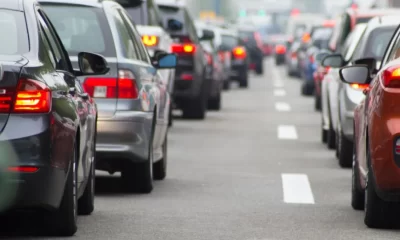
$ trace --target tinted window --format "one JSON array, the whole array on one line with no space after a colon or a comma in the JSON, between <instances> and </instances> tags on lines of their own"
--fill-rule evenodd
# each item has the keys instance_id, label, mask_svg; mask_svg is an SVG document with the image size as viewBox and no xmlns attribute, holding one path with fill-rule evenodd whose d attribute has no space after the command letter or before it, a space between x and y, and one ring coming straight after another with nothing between
<instances>
[{"instance_id":1,"label":"tinted window","mask_svg":"<svg viewBox=\"0 0 400 240\"><path fill-rule=\"evenodd\" d=\"M353 35L349 42L351 42L350 43L349 47L345 50L343 55L345 60L348 61L351 59L359 42L365 31L366 27L363 23L363 25L358 25L354 30L354 31L350 33ZM347 40L345 44L349 43L347 42Z\"/></svg>"},{"instance_id":2,"label":"tinted window","mask_svg":"<svg viewBox=\"0 0 400 240\"><path fill-rule=\"evenodd\" d=\"M104 12L101 8L97 8L80 6L56 6L44 5L43 7L58 33L66 49L70 55L76 55L80 52L84 51L98 53L107 56L115 56L115 51L112 39L112 34Z\"/></svg>"},{"instance_id":3,"label":"tinted window","mask_svg":"<svg viewBox=\"0 0 400 240\"><path fill-rule=\"evenodd\" d=\"M333 31L333 29L331 28L318 28L317 30L316 28L311 37L313 39L330 39L332 35Z\"/></svg>"},{"instance_id":4,"label":"tinted window","mask_svg":"<svg viewBox=\"0 0 400 240\"><path fill-rule=\"evenodd\" d=\"M372 17L361 17L356 19L356 24L361 23L367 23L370 19L371 21Z\"/></svg>"},{"instance_id":5,"label":"tinted window","mask_svg":"<svg viewBox=\"0 0 400 240\"><path fill-rule=\"evenodd\" d=\"M222 43L221 45L226 46L228 48L232 49L238 45L239 45L238 43L238 39L236 37L228 35L221 35Z\"/></svg>"},{"instance_id":6,"label":"tinted window","mask_svg":"<svg viewBox=\"0 0 400 240\"><path fill-rule=\"evenodd\" d=\"M28 36L24 14L22 12L0 9L0 17L1 15L0 24L0 29L3 33L0 39L0 55L13 55L17 54L18 55L23 54L29 52L29 45Z\"/></svg>"}]
</instances>

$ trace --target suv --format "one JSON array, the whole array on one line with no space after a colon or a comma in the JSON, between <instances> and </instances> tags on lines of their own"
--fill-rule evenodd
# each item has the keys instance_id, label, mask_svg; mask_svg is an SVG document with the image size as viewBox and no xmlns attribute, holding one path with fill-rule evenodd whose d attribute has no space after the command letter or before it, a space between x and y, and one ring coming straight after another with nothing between
<instances>
[{"instance_id":1,"label":"suv","mask_svg":"<svg viewBox=\"0 0 400 240\"><path fill-rule=\"evenodd\" d=\"M208 98L210 91L211 79L204 76L207 68L207 54L200 43L203 40L212 40L214 37L214 33L203 29L203 36L199 38L192 18L185 6L174 2L156 2L159 8L166 28L175 42L171 47L171 51L179 56L175 73L174 94L174 101L178 108L182 109L184 118L200 119L204 119L206 114Z\"/></svg>"}]
</instances>

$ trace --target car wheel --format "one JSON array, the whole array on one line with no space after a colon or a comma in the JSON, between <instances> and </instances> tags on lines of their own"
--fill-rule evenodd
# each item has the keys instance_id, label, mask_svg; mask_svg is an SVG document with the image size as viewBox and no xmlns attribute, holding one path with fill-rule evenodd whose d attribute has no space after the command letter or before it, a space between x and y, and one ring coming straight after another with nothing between
<instances>
[{"instance_id":1,"label":"car wheel","mask_svg":"<svg viewBox=\"0 0 400 240\"><path fill-rule=\"evenodd\" d=\"M256 64L256 70L255 68L256 74L261 75L263 74L263 62L262 60L260 61Z\"/></svg>"},{"instance_id":2,"label":"car wheel","mask_svg":"<svg viewBox=\"0 0 400 240\"><path fill-rule=\"evenodd\" d=\"M331 121L332 121L330 118L329 130L328 128L327 137L327 145L328 149L335 149L336 145L336 134L335 129L334 131Z\"/></svg>"},{"instance_id":3,"label":"car wheel","mask_svg":"<svg viewBox=\"0 0 400 240\"><path fill-rule=\"evenodd\" d=\"M391 202L387 202L382 199L377 195L374 183L371 169L370 168L367 174L365 193L365 200L364 204L365 214L364 223L370 228L390 228L395 227L397 220L396 215L398 207L397 205L398 203Z\"/></svg>"},{"instance_id":4,"label":"car wheel","mask_svg":"<svg viewBox=\"0 0 400 240\"><path fill-rule=\"evenodd\" d=\"M317 111L321 111L321 97L316 94L315 93L314 104L314 109Z\"/></svg>"},{"instance_id":5,"label":"car wheel","mask_svg":"<svg viewBox=\"0 0 400 240\"><path fill-rule=\"evenodd\" d=\"M90 215L94 210L95 187L95 162L93 161L91 165L90 170L88 181L83 195L82 196L78 201L78 213L82 215Z\"/></svg>"},{"instance_id":6,"label":"car wheel","mask_svg":"<svg viewBox=\"0 0 400 240\"><path fill-rule=\"evenodd\" d=\"M311 96L313 94L313 90L312 87L304 82L303 83L301 89L301 95L306 96Z\"/></svg>"},{"instance_id":7,"label":"car wheel","mask_svg":"<svg viewBox=\"0 0 400 240\"><path fill-rule=\"evenodd\" d=\"M165 179L167 172L167 165L168 141L168 137L166 132L166 134L163 146L162 144L163 157L161 160L153 164L153 175L155 180L161 180Z\"/></svg>"},{"instance_id":8,"label":"car wheel","mask_svg":"<svg viewBox=\"0 0 400 240\"><path fill-rule=\"evenodd\" d=\"M223 84L223 90L229 90L230 88L230 80L228 79L224 81Z\"/></svg>"},{"instance_id":9,"label":"car wheel","mask_svg":"<svg viewBox=\"0 0 400 240\"><path fill-rule=\"evenodd\" d=\"M197 119L201 120L205 118L206 114L207 104L207 94L204 94L207 90L204 82L203 85L202 91L196 99L187 100L184 104L183 109L182 107L183 113L183 118L188 119Z\"/></svg>"},{"instance_id":10,"label":"car wheel","mask_svg":"<svg viewBox=\"0 0 400 240\"><path fill-rule=\"evenodd\" d=\"M210 98L209 97L208 104L208 109L211 110L220 110L221 108L221 91L216 97Z\"/></svg>"},{"instance_id":11,"label":"car wheel","mask_svg":"<svg viewBox=\"0 0 400 240\"><path fill-rule=\"evenodd\" d=\"M173 125L173 113L172 115L173 110L171 106L170 105L168 120L168 127L172 127Z\"/></svg>"},{"instance_id":12,"label":"car wheel","mask_svg":"<svg viewBox=\"0 0 400 240\"><path fill-rule=\"evenodd\" d=\"M339 149L338 152L339 165L343 168L349 168L352 166L353 156L353 142L345 137L342 131L340 130L338 133L338 144L337 149Z\"/></svg>"},{"instance_id":13,"label":"car wheel","mask_svg":"<svg viewBox=\"0 0 400 240\"><path fill-rule=\"evenodd\" d=\"M327 139L328 131L323 128L324 124L322 116L321 119L321 139L322 143L327 143Z\"/></svg>"},{"instance_id":14,"label":"car wheel","mask_svg":"<svg viewBox=\"0 0 400 240\"><path fill-rule=\"evenodd\" d=\"M364 209L364 205L365 197L364 192L361 188L359 180L359 176L358 167L356 160L355 150L352 151L354 151L353 155L352 170L352 187L351 202L351 206L352 206L354 210L362 210Z\"/></svg>"},{"instance_id":15,"label":"car wheel","mask_svg":"<svg viewBox=\"0 0 400 240\"><path fill-rule=\"evenodd\" d=\"M72 236L76 233L77 229L77 216L78 212L77 191L77 168L76 164L77 162L78 150L76 146L74 146L74 152L69 169L67 180L65 185L64 192L59 209L57 210L51 218L50 224L55 224L54 228L51 228L55 234L63 236Z\"/></svg>"},{"instance_id":16,"label":"car wheel","mask_svg":"<svg viewBox=\"0 0 400 240\"><path fill-rule=\"evenodd\" d=\"M153 152L152 141L150 141L149 145L149 156L147 160L143 162L139 163L126 162L126 164L123 168L121 174L123 182L125 189L129 192L150 193L153 189Z\"/></svg>"},{"instance_id":17,"label":"car wheel","mask_svg":"<svg viewBox=\"0 0 400 240\"><path fill-rule=\"evenodd\" d=\"M248 73L247 71L243 73L242 73L239 79L239 87L242 88L248 88Z\"/></svg>"}]
</instances>

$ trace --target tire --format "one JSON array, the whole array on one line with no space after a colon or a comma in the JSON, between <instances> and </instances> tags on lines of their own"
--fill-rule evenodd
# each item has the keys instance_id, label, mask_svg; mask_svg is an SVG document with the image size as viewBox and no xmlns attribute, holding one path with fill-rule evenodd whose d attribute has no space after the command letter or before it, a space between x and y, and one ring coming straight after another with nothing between
<instances>
[{"instance_id":1,"label":"tire","mask_svg":"<svg viewBox=\"0 0 400 240\"><path fill-rule=\"evenodd\" d=\"M370 228L388 228L397 227L398 223L397 223L398 203L392 202L387 202L382 199L377 195L376 190L374 183L371 169L368 170L367 177L367 182L365 190L365 207L364 205L365 212L364 223Z\"/></svg>"},{"instance_id":2,"label":"tire","mask_svg":"<svg viewBox=\"0 0 400 240\"><path fill-rule=\"evenodd\" d=\"M248 88L248 73L247 71L242 75L240 76L239 81L239 87L242 88Z\"/></svg>"},{"instance_id":3,"label":"tire","mask_svg":"<svg viewBox=\"0 0 400 240\"><path fill-rule=\"evenodd\" d=\"M78 150L76 146L74 146L74 152L69 169L67 180L65 185L64 192L59 209L51 215L50 224L56 225L54 227L50 227L51 231L54 231L54 234L61 236L72 236L76 233L77 229L77 225L78 203L77 194L78 190L77 185L77 168L76 164L77 162Z\"/></svg>"},{"instance_id":4,"label":"tire","mask_svg":"<svg viewBox=\"0 0 400 240\"><path fill-rule=\"evenodd\" d=\"M124 186L127 192L134 193L138 192L147 194L152 192L153 188L153 148L152 144L153 140L151 140L149 144L149 157L146 161L139 163L126 162L122 170L122 178Z\"/></svg>"},{"instance_id":5,"label":"tire","mask_svg":"<svg viewBox=\"0 0 400 240\"><path fill-rule=\"evenodd\" d=\"M168 120L168 127L172 127L173 125L173 116L172 111L173 111L171 106L170 105Z\"/></svg>"},{"instance_id":6,"label":"tire","mask_svg":"<svg viewBox=\"0 0 400 240\"><path fill-rule=\"evenodd\" d=\"M321 111L322 107L321 109L321 97L316 94L315 93L314 101L315 99L314 104L314 109L317 111Z\"/></svg>"},{"instance_id":7,"label":"tire","mask_svg":"<svg viewBox=\"0 0 400 240\"><path fill-rule=\"evenodd\" d=\"M229 80L225 80L223 83L223 90L229 90L230 88L230 80L228 79Z\"/></svg>"},{"instance_id":8,"label":"tire","mask_svg":"<svg viewBox=\"0 0 400 240\"><path fill-rule=\"evenodd\" d=\"M321 118L321 139L322 143L327 143L327 136L328 134L327 129L326 131L323 127L324 123L323 122L323 118Z\"/></svg>"},{"instance_id":9,"label":"tire","mask_svg":"<svg viewBox=\"0 0 400 240\"><path fill-rule=\"evenodd\" d=\"M331 120L330 119L329 130L327 132L327 145L328 149L335 149L336 145L336 133L332 126Z\"/></svg>"},{"instance_id":10,"label":"tire","mask_svg":"<svg viewBox=\"0 0 400 240\"><path fill-rule=\"evenodd\" d=\"M221 109L221 93L219 93L217 97L211 98L208 100L208 109L211 110L217 110L217 111Z\"/></svg>"},{"instance_id":11,"label":"tire","mask_svg":"<svg viewBox=\"0 0 400 240\"><path fill-rule=\"evenodd\" d=\"M352 173L352 183L351 202L351 206L352 206L354 210L364 210L364 206L365 198L364 192L361 188L360 181L359 183L359 178L358 165L357 165L355 152L355 150L353 154Z\"/></svg>"},{"instance_id":12,"label":"tire","mask_svg":"<svg viewBox=\"0 0 400 240\"><path fill-rule=\"evenodd\" d=\"M257 75L262 75L264 71L263 70L263 62L261 59L256 65L256 67L255 71Z\"/></svg>"},{"instance_id":13,"label":"tire","mask_svg":"<svg viewBox=\"0 0 400 240\"><path fill-rule=\"evenodd\" d=\"M303 83L301 87L301 95L306 96L311 96L313 94L313 90L311 86L310 86L305 83Z\"/></svg>"},{"instance_id":14,"label":"tire","mask_svg":"<svg viewBox=\"0 0 400 240\"><path fill-rule=\"evenodd\" d=\"M198 99L190 100L188 101L183 109L183 118L188 119L197 119L201 120L205 118L206 114L206 104L205 97L202 95L197 98Z\"/></svg>"},{"instance_id":15,"label":"tire","mask_svg":"<svg viewBox=\"0 0 400 240\"><path fill-rule=\"evenodd\" d=\"M339 131L337 150L338 148L338 155L339 165L343 168L348 168L352 167L353 157L353 145L354 145L352 141L346 138L343 134L341 130Z\"/></svg>"},{"instance_id":16,"label":"tire","mask_svg":"<svg viewBox=\"0 0 400 240\"><path fill-rule=\"evenodd\" d=\"M163 146L162 147L163 154L163 158L157 162L153 164L153 176L155 180L164 180L166 176L167 172L167 162L168 154L167 156L168 150L168 133L166 133L166 134Z\"/></svg>"}]
</instances>

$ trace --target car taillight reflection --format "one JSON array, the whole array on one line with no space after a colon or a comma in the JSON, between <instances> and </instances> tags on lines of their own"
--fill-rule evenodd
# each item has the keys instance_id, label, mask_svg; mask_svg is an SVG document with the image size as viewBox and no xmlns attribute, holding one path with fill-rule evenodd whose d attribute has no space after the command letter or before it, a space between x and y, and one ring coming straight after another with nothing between
<instances>
[{"instance_id":1,"label":"car taillight reflection","mask_svg":"<svg viewBox=\"0 0 400 240\"><path fill-rule=\"evenodd\" d=\"M278 54L285 54L286 52L286 47L283 45L277 45L275 48L275 53Z\"/></svg>"},{"instance_id":2,"label":"car taillight reflection","mask_svg":"<svg viewBox=\"0 0 400 240\"><path fill-rule=\"evenodd\" d=\"M233 49L232 52L233 55L235 59L242 59L246 58L247 53L246 52L245 48L241 47L237 47Z\"/></svg>"}]
</instances>

